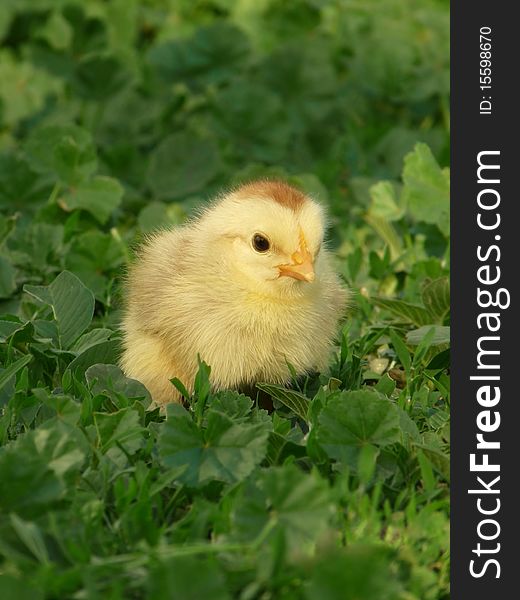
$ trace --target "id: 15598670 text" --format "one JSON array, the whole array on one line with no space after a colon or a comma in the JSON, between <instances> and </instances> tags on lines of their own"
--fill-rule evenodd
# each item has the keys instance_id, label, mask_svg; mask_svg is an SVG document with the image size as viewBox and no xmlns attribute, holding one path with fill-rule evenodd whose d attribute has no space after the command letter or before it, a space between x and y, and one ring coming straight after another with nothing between
<instances>
[{"instance_id":1,"label":"id: 15598670 text","mask_svg":"<svg viewBox=\"0 0 520 600\"><path fill-rule=\"evenodd\" d=\"M491 95L492 70L491 65L492 47L491 28L487 26L480 27L480 89L482 93L482 97L480 103L480 114L485 115L490 115L492 110Z\"/></svg>"}]
</instances>

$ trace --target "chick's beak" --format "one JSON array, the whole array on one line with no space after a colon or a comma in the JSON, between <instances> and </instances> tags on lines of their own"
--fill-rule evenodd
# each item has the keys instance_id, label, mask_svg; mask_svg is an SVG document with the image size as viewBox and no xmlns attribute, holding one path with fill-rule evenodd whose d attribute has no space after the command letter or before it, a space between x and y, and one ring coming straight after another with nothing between
<instances>
[{"instance_id":1,"label":"chick's beak","mask_svg":"<svg viewBox=\"0 0 520 600\"><path fill-rule=\"evenodd\" d=\"M306 245L306 244L302 234L300 237L300 246L298 250L291 255L292 262L289 264L280 265L278 268L281 276L287 276L299 280L310 282L314 281L315 277L313 258Z\"/></svg>"}]
</instances>

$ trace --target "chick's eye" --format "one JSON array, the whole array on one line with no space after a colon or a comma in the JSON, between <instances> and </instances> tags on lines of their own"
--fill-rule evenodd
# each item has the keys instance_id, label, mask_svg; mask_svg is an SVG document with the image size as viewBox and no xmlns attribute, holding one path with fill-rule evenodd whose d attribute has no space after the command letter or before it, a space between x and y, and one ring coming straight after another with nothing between
<instances>
[{"instance_id":1,"label":"chick's eye","mask_svg":"<svg viewBox=\"0 0 520 600\"><path fill-rule=\"evenodd\" d=\"M268 239L264 236L260 234L255 234L252 239L252 244L254 249L258 252L267 252L270 247L270 243Z\"/></svg>"}]
</instances>

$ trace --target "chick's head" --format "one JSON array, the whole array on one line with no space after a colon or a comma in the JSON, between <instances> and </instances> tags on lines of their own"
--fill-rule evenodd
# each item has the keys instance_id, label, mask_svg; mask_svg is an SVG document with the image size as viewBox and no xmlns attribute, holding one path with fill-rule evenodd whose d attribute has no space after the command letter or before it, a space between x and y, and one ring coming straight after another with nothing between
<instances>
[{"instance_id":1,"label":"chick's head","mask_svg":"<svg viewBox=\"0 0 520 600\"><path fill-rule=\"evenodd\" d=\"M325 228L323 208L301 192L284 183L276 181L260 181L245 185L226 196L202 218L205 229L211 231L216 244L213 248L214 258L229 278L233 278L243 287L249 287L261 293L274 296L297 295L307 293L320 277L321 258L320 253Z\"/></svg>"}]
</instances>

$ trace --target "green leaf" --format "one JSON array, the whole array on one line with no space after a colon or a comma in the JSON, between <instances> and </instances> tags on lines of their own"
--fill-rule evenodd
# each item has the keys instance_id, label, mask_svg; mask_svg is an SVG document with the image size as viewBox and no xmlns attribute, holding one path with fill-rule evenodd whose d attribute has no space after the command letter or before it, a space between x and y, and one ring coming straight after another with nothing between
<instances>
[{"instance_id":1,"label":"green leaf","mask_svg":"<svg viewBox=\"0 0 520 600\"><path fill-rule=\"evenodd\" d=\"M177 203L166 204L162 202L155 201L147 204L140 212L138 218L138 223L142 232L147 233L155 229L159 229L174 225L180 224L184 221L186 214L184 209L181 204Z\"/></svg>"},{"instance_id":2,"label":"green leaf","mask_svg":"<svg viewBox=\"0 0 520 600\"><path fill-rule=\"evenodd\" d=\"M425 489L430 492L435 488L436 484L436 480L433 473L432 465L423 451L419 450L417 452L417 456L421 472L421 476Z\"/></svg>"},{"instance_id":3,"label":"green leaf","mask_svg":"<svg viewBox=\"0 0 520 600\"><path fill-rule=\"evenodd\" d=\"M37 35L40 38L46 41L50 46L56 50L65 50L69 47L73 37L73 29L69 23L57 9L51 13L43 26L38 30Z\"/></svg>"},{"instance_id":4,"label":"green leaf","mask_svg":"<svg viewBox=\"0 0 520 600\"><path fill-rule=\"evenodd\" d=\"M19 437L15 442L8 445L0 450L0 509L7 512L13 511L22 516L40 515L43 508L66 497L67 490L73 482L86 457L87 448L85 439L80 431L59 420L50 420L37 429Z\"/></svg>"},{"instance_id":5,"label":"green leaf","mask_svg":"<svg viewBox=\"0 0 520 600\"><path fill-rule=\"evenodd\" d=\"M399 207L395 183L388 181L382 181L370 187L371 204L369 210L371 215L387 221L395 221L400 219L404 214L404 209L400 205Z\"/></svg>"},{"instance_id":6,"label":"green leaf","mask_svg":"<svg viewBox=\"0 0 520 600\"><path fill-rule=\"evenodd\" d=\"M414 151L405 156L405 164L403 172L404 185L403 192L403 197L410 213L416 220L437 225L445 236L449 236L450 226L449 214L450 198L450 186L449 171L440 168L427 145L421 143L416 145Z\"/></svg>"},{"instance_id":7,"label":"green leaf","mask_svg":"<svg viewBox=\"0 0 520 600\"><path fill-rule=\"evenodd\" d=\"M234 535L243 540L252 541L267 530L271 530L270 537L282 535L290 553L299 555L312 553L321 534L328 528L332 515L332 499L328 484L316 471L305 473L293 465L285 465L281 467L273 467L260 471L257 476L245 482L234 504L231 517Z\"/></svg>"},{"instance_id":8,"label":"green leaf","mask_svg":"<svg viewBox=\"0 0 520 600\"><path fill-rule=\"evenodd\" d=\"M115 57L105 53L92 53L82 57L77 63L72 82L75 90L79 96L91 100L98 101L105 101L115 94L128 84L131 79L130 73L125 67L122 62Z\"/></svg>"},{"instance_id":9,"label":"green leaf","mask_svg":"<svg viewBox=\"0 0 520 600\"><path fill-rule=\"evenodd\" d=\"M95 147L90 133L84 129L71 124L65 125L52 125L40 127L32 133L25 145L25 149L30 161L31 166L37 171L43 173L51 173L55 175L61 180L72 185L80 182L93 175L97 168L97 160Z\"/></svg>"},{"instance_id":10,"label":"green leaf","mask_svg":"<svg viewBox=\"0 0 520 600\"><path fill-rule=\"evenodd\" d=\"M32 355L27 355L22 357L10 365L6 368L0 371L0 389L2 389L7 382L26 365L33 359Z\"/></svg>"},{"instance_id":11,"label":"green leaf","mask_svg":"<svg viewBox=\"0 0 520 600\"><path fill-rule=\"evenodd\" d=\"M80 354L95 345L108 341L114 332L110 329L96 328L84 334L71 346L70 351Z\"/></svg>"},{"instance_id":12,"label":"green leaf","mask_svg":"<svg viewBox=\"0 0 520 600\"><path fill-rule=\"evenodd\" d=\"M0 207L4 208L8 208L10 212L21 209L27 210L31 203L37 204L42 202L42 185L37 173L32 170L25 160L20 157L13 154L0 153Z\"/></svg>"},{"instance_id":13,"label":"green leaf","mask_svg":"<svg viewBox=\"0 0 520 600\"><path fill-rule=\"evenodd\" d=\"M120 350L120 340L114 339L104 342L98 343L89 347L80 354L68 365L67 369L79 377L83 376L89 367L96 364L101 363L115 364L119 358Z\"/></svg>"},{"instance_id":14,"label":"green leaf","mask_svg":"<svg viewBox=\"0 0 520 600\"><path fill-rule=\"evenodd\" d=\"M62 91L63 85L62 81L41 69L36 68L30 61L23 60L12 53L6 47L0 50L0 80L2 84L0 88L0 103L2 107L2 122L9 128L16 126L21 120L31 117L43 109L47 98L55 96Z\"/></svg>"},{"instance_id":15,"label":"green leaf","mask_svg":"<svg viewBox=\"0 0 520 600\"><path fill-rule=\"evenodd\" d=\"M409 415L406 411L399 407L397 408L400 422L400 429L404 435L405 441L412 441L415 443L419 442L421 438L418 428L415 422Z\"/></svg>"},{"instance_id":16,"label":"green leaf","mask_svg":"<svg viewBox=\"0 0 520 600\"><path fill-rule=\"evenodd\" d=\"M128 454L133 454L144 444L144 429L139 423L139 415L137 411L129 407L110 414L98 412L93 413L94 421L98 436L100 452L105 453L111 448L115 446L119 447L122 446Z\"/></svg>"},{"instance_id":17,"label":"green leaf","mask_svg":"<svg viewBox=\"0 0 520 600\"><path fill-rule=\"evenodd\" d=\"M16 289L15 273L16 272L10 261L0 255L0 299L9 298L13 293Z\"/></svg>"},{"instance_id":18,"label":"green leaf","mask_svg":"<svg viewBox=\"0 0 520 600\"><path fill-rule=\"evenodd\" d=\"M413 323L418 326L431 324L432 318L428 310L421 306L401 300L389 298L377 297L372 297L372 301L378 306L387 310L396 316L405 321Z\"/></svg>"},{"instance_id":19,"label":"green leaf","mask_svg":"<svg viewBox=\"0 0 520 600\"><path fill-rule=\"evenodd\" d=\"M0 6L0 38L3 39L11 23L11 20L14 16L14 6L9 6L5 3Z\"/></svg>"},{"instance_id":20,"label":"green leaf","mask_svg":"<svg viewBox=\"0 0 520 600\"><path fill-rule=\"evenodd\" d=\"M77 209L82 209L88 211L102 224L106 223L116 208L120 205L123 194L123 188L119 182L114 178L103 176L97 176L81 183L76 188L71 188L61 196L58 202L61 208L66 211L71 211Z\"/></svg>"},{"instance_id":21,"label":"green leaf","mask_svg":"<svg viewBox=\"0 0 520 600\"><path fill-rule=\"evenodd\" d=\"M17 318L12 319L14 320L9 320L6 318L5 320L1 319L0 322L0 341L5 342L16 332L22 329L26 325Z\"/></svg>"},{"instance_id":22,"label":"green leaf","mask_svg":"<svg viewBox=\"0 0 520 600\"><path fill-rule=\"evenodd\" d=\"M63 226L37 222L32 222L28 228L19 227L11 236L9 242L12 251L11 255L14 262L22 272L28 269L39 276L50 271L50 265L55 265L58 257L62 255L64 251L63 236L64 231Z\"/></svg>"},{"instance_id":23,"label":"green leaf","mask_svg":"<svg viewBox=\"0 0 520 600\"><path fill-rule=\"evenodd\" d=\"M127 258L125 245L113 230L109 234L96 230L91 230L77 235L71 240L70 249L65 258L65 267L82 279L83 283L95 294L97 299L105 302L108 287L113 271L120 268Z\"/></svg>"},{"instance_id":24,"label":"green leaf","mask_svg":"<svg viewBox=\"0 0 520 600\"><path fill-rule=\"evenodd\" d=\"M192 396L181 381L177 378L175 377L171 379L170 380L170 381L175 388L180 392L181 396L185 399L190 399L193 397Z\"/></svg>"},{"instance_id":25,"label":"green leaf","mask_svg":"<svg viewBox=\"0 0 520 600\"><path fill-rule=\"evenodd\" d=\"M137 399L144 400L144 405L147 406L151 403L151 398L149 392L143 384L135 379L127 378L118 366L109 364L96 364L89 367L85 373L86 379L91 389L94 394L106 393L119 406L123 398L127 401L131 401Z\"/></svg>"},{"instance_id":26,"label":"green leaf","mask_svg":"<svg viewBox=\"0 0 520 600\"><path fill-rule=\"evenodd\" d=\"M352 252L347 256L347 261L349 274L352 282L355 281L359 273L363 260L363 251L358 247Z\"/></svg>"},{"instance_id":27,"label":"green leaf","mask_svg":"<svg viewBox=\"0 0 520 600\"><path fill-rule=\"evenodd\" d=\"M32 390L35 397L46 406L54 413L56 414L57 419L63 421L72 426L76 425L79 421L81 410L81 405L70 396L53 394L50 393L46 390L40 388L36 388Z\"/></svg>"},{"instance_id":28,"label":"green leaf","mask_svg":"<svg viewBox=\"0 0 520 600\"><path fill-rule=\"evenodd\" d=\"M373 228L388 246L393 261L403 254L403 246L401 238L392 224L392 222L400 219L404 213L404 208L398 204L395 185L391 182L387 181L383 181L374 185L370 188L371 202L369 209L365 217L366 222L373 227Z\"/></svg>"},{"instance_id":29,"label":"green leaf","mask_svg":"<svg viewBox=\"0 0 520 600\"><path fill-rule=\"evenodd\" d=\"M410 354L404 343L396 332L390 328L389 333L393 346L400 361L407 374L410 372L412 362Z\"/></svg>"},{"instance_id":30,"label":"green leaf","mask_svg":"<svg viewBox=\"0 0 520 600\"><path fill-rule=\"evenodd\" d=\"M450 365L450 348L442 350L433 357L426 367L426 370L431 371L437 371L448 369ZM434 343L432 341L432 346Z\"/></svg>"},{"instance_id":31,"label":"green leaf","mask_svg":"<svg viewBox=\"0 0 520 600\"><path fill-rule=\"evenodd\" d=\"M74 274L63 270L49 286L42 286L24 285L24 291L45 304L51 305L57 328L59 345L60 349L69 349L77 338L81 335L91 322L94 310L94 298L92 294Z\"/></svg>"},{"instance_id":32,"label":"green leaf","mask_svg":"<svg viewBox=\"0 0 520 600\"><path fill-rule=\"evenodd\" d=\"M268 446L266 455L266 459L270 465L274 465L279 464L281 454L287 442L284 436L279 434L275 432L271 432L269 436L268 442Z\"/></svg>"},{"instance_id":33,"label":"green leaf","mask_svg":"<svg viewBox=\"0 0 520 600\"><path fill-rule=\"evenodd\" d=\"M375 387L378 392L388 397L390 397L394 391L396 386L396 382L386 373L381 376L381 377Z\"/></svg>"},{"instance_id":34,"label":"green leaf","mask_svg":"<svg viewBox=\"0 0 520 600\"><path fill-rule=\"evenodd\" d=\"M422 297L424 305L437 320L442 324L450 309L450 283L448 277L441 277L430 282L422 289Z\"/></svg>"},{"instance_id":35,"label":"green leaf","mask_svg":"<svg viewBox=\"0 0 520 600\"><path fill-rule=\"evenodd\" d=\"M220 83L233 75L237 66L244 61L249 51L249 44L248 39L240 29L225 21L220 20L209 25L198 28L190 39L164 42L152 48L149 54L149 61L159 72L166 79L175 83L182 81L196 87L204 83Z\"/></svg>"},{"instance_id":36,"label":"green leaf","mask_svg":"<svg viewBox=\"0 0 520 600\"><path fill-rule=\"evenodd\" d=\"M362 446L358 456L357 471L361 482L365 484L369 483L373 476L375 471L379 450L376 446L369 444Z\"/></svg>"},{"instance_id":37,"label":"green leaf","mask_svg":"<svg viewBox=\"0 0 520 600\"><path fill-rule=\"evenodd\" d=\"M450 326L428 325L430 326L424 326L408 332L406 338L407 343L411 345L419 345L431 329L434 331L433 336L430 342L431 345L440 345L450 343Z\"/></svg>"},{"instance_id":38,"label":"green leaf","mask_svg":"<svg viewBox=\"0 0 520 600\"><path fill-rule=\"evenodd\" d=\"M446 481L450 482L450 462L449 457L438 445L438 438L436 438L435 444L423 443L415 443L415 447L421 451L429 461L430 466L434 468ZM428 479L429 474L425 475Z\"/></svg>"},{"instance_id":39,"label":"green leaf","mask_svg":"<svg viewBox=\"0 0 520 600\"><path fill-rule=\"evenodd\" d=\"M219 138L231 139L231 147L236 161L240 161L243 156L247 156L251 160L261 161L271 163L277 160L282 161L287 149L290 133L289 124L280 99L270 88L244 82L240 85L235 85L221 90L215 99L214 113L216 118L215 122L216 132Z\"/></svg>"},{"instance_id":40,"label":"green leaf","mask_svg":"<svg viewBox=\"0 0 520 600\"><path fill-rule=\"evenodd\" d=\"M197 356L198 364L198 370L194 382L194 391L195 401L194 410L198 424L201 422L207 399L209 395L211 387L210 380L211 367L201 360L199 355Z\"/></svg>"},{"instance_id":41,"label":"green leaf","mask_svg":"<svg viewBox=\"0 0 520 600\"><path fill-rule=\"evenodd\" d=\"M420 342L417 346L414 354L412 363L414 367L418 367L431 346L432 342L435 333L435 329L432 325L426 333Z\"/></svg>"},{"instance_id":42,"label":"green leaf","mask_svg":"<svg viewBox=\"0 0 520 600\"><path fill-rule=\"evenodd\" d=\"M266 392L278 400L303 420L307 422L308 421L309 399L301 393L274 384L258 383L255 385L261 390Z\"/></svg>"},{"instance_id":43,"label":"green leaf","mask_svg":"<svg viewBox=\"0 0 520 600\"><path fill-rule=\"evenodd\" d=\"M394 227L388 220L370 213L366 213L365 218L366 222L373 227L373 228L388 246L390 250L392 260L396 260L402 253L402 243Z\"/></svg>"},{"instance_id":44,"label":"green leaf","mask_svg":"<svg viewBox=\"0 0 520 600\"><path fill-rule=\"evenodd\" d=\"M162 462L168 467L178 467L187 465L187 469L178 480L190 486L199 487L212 480L234 483L244 479L266 455L269 428L265 423L249 424L237 422L225 414L209 409L207 413L207 428L202 428L197 426L188 412L179 405L168 405L167 410L167 420L161 427L159 442L159 449Z\"/></svg>"},{"instance_id":45,"label":"green leaf","mask_svg":"<svg viewBox=\"0 0 520 600\"><path fill-rule=\"evenodd\" d=\"M220 169L220 160L218 150L215 141L211 138L202 137L194 133L181 132L166 137L161 143L151 154L147 177L148 185L157 198L169 200L182 197L203 189L217 174Z\"/></svg>"},{"instance_id":46,"label":"green leaf","mask_svg":"<svg viewBox=\"0 0 520 600\"><path fill-rule=\"evenodd\" d=\"M316 434L319 443L331 458L345 462L354 468L358 465L353 463L362 447L368 444L378 447L383 447L396 442L400 440L399 417L396 405L382 395L372 391L360 391L341 392L330 397L320 414Z\"/></svg>"},{"instance_id":47,"label":"green leaf","mask_svg":"<svg viewBox=\"0 0 520 600\"><path fill-rule=\"evenodd\" d=\"M397 559L396 550L380 543L374 544L351 544L345 549L323 555L311 573L309 581L304 584L304 600L362 600L399 600L405 596L402 583L394 571Z\"/></svg>"},{"instance_id":48,"label":"green leaf","mask_svg":"<svg viewBox=\"0 0 520 600\"><path fill-rule=\"evenodd\" d=\"M15 514L10 514L10 523L20 539L37 560L43 564L48 564L50 561L49 556L41 530L35 523L26 521L22 519Z\"/></svg>"},{"instance_id":49,"label":"green leaf","mask_svg":"<svg viewBox=\"0 0 520 600\"><path fill-rule=\"evenodd\" d=\"M44 600L44 591L41 589L36 589L27 581L27 577L23 575L18 579L11 575L7 574L0 574L0 597L5 599L30 600Z\"/></svg>"},{"instance_id":50,"label":"green leaf","mask_svg":"<svg viewBox=\"0 0 520 600\"><path fill-rule=\"evenodd\" d=\"M335 105L333 97L337 87L337 77L331 53L325 45L301 43L300 39L302 20L308 18L309 27L313 27L312 23L321 20L317 8L312 10L308 1L293 3L294 13L287 12L282 18L284 22L282 27L287 30L285 38L287 42L280 45L267 55L260 66L258 79L270 90L275 92L284 100L288 110L288 120L293 122L295 129L303 122L308 124L319 122L328 116L330 117ZM260 34L265 40L266 26L259 25L259 31L251 32L254 36ZM298 32L290 33L293 23ZM312 16L304 14L309 12L314 13ZM324 139L330 139L326 133Z\"/></svg>"},{"instance_id":51,"label":"green leaf","mask_svg":"<svg viewBox=\"0 0 520 600\"><path fill-rule=\"evenodd\" d=\"M251 416L251 411L253 406L253 402L249 397L230 390L217 392L210 400L208 407L211 409L221 412L225 414L237 422L244 422L250 420Z\"/></svg>"},{"instance_id":52,"label":"green leaf","mask_svg":"<svg viewBox=\"0 0 520 600\"><path fill-rule=\"evenodd\" d=\"M146 597L150 600L164 600L164 598L176 598L184 600L199 600L203 599L220 600L231 600L231 596L227 589L226 582L217 562L211 557L184 556L162 561L154 566L150 571L148 579L148 586L149 592Z\"/></svg>"},{"instance_id":53,"label":"green leaf","mask_svg":"<svg viewBox=\"0 0 520 600\"><path fill-rule=\"evenodd\" d=\"M370 277L376 280L382 280L387 275L389 268L390 264L390 256L388 252L388 246L386 252L382 259L376 251L370 251L369 258L370 269L369 274Z\"/></svg>"},{"instance_id":54,"label":"green leaf","mask_svg":"<svg viewBox=\"0 0 520 600\"><path fill-rule=\"evenodd\" d=\"M59 348L59 339L57 322L55 320L51 321L46 320L42 319L35 319L33 322L34 327L35 337L41 341L48 342L52 342L53 346Z\"/></svg>"}]
</instances>

